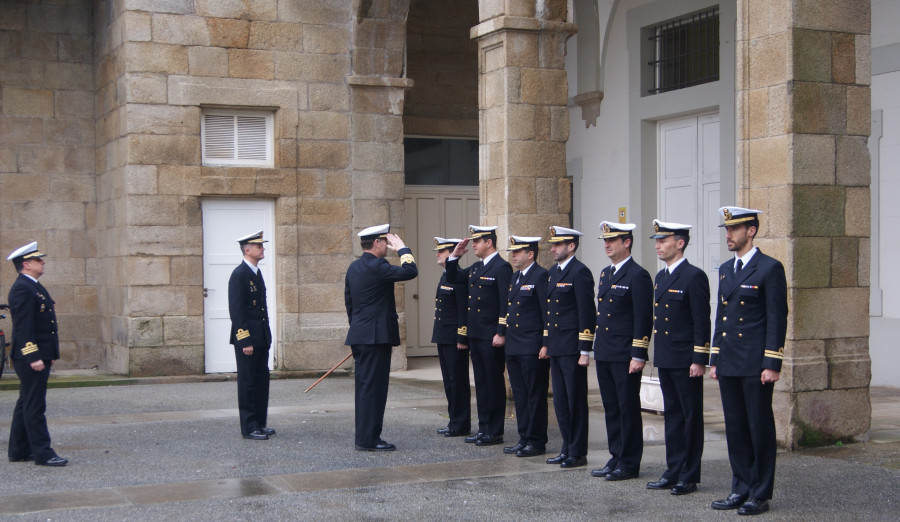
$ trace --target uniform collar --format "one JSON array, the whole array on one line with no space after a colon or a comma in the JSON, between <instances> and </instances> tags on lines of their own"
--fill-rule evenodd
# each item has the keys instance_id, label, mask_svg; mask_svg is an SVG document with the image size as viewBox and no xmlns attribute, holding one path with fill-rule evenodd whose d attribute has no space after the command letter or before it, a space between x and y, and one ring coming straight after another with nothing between
<instances>
[{"instance_id":1,"label":"uniform collar","mask_svg":"<svg viewBox=\"0 0 900 522\"><path fill-rule=\"evenodd\" d=\"M747 266L747 265L755 254L758 252L758 248L754 246L754 247L743 256L739 257L735 253L735 265L739 259L743 262L741 266Z\"/></svg>"},{"instance_id":2,"label":"uniform collar","mask_svg":"<svg viewBox=\"0 0 900 522\"><path fill-rule=\"evenodd\" d=\"M681 257L678 261L675 262L671 265L667 265L667 267L669 274L673 273L681 263L685 261L686 259L685 257Z\"/></svg>"},{"instance_id":3,"label":"uniform collar","mask_svg":"<svg viewBox=\"0 0 900 522\"><path fill-rule=\"evenodd\" d=\"M622 267L630 260L631 260L632 256L628 256L628 257L618 263L614 265L611 265L615 268L615 272L619 272Z\"/></svg>"},{"instance_id":4,"label":"uniform collar","mask_svg":"<svg viewBox=\"0 0 900 522\"><path fill-rule=\"evenodd\" d=\"M245 259L243 259L243 262L252 270L255 275L258 274L259 267L255 266Z\"/></svg>"},{"instance_id":5,"label":"uniform collar","mask_svg":"<svg viewBox=\"0 0 900 522\"><path fill-rule=\"evenodd\" d=\"M564 270L569 263L575 258L575 255L571 255L564 261L560 263L558 263L558 266L560 271Z\"/></svg>"}]
</instances>

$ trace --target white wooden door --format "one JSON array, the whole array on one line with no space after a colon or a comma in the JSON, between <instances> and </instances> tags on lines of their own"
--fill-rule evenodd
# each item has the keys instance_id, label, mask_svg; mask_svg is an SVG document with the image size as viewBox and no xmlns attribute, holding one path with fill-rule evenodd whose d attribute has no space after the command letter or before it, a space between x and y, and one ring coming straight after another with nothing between
<instances>
[{"instance_id":1,"label":"white wooden door","mask_svg":"<svg viewBox=\"0 0 900 522\"><path fill-rule=\"evenodd\" d=\"M432 356L437 354L436 345L431 342L434 314L434 297L442 269L436 264L433 250L435 236L463 238L468 236L468 224L478 224L480 215L478 187L452 186L418 186L407 185L405 194L406 240L416 257L419 274L417 278L405 283L405 312L408 356ZM460 266L467 266L474 262L475 258L471 251L460 260Z\"/></svg>"},{"instance_id":2,"label":"white wooden door","mask_svg":"<svg viewBox=\"0 0 900 522\"><path fill-rule=\"evenodd\" d=\"M690 242L684 255L693 264L705 270L710 280L711 304L714 313L718 282L717 269L720 264L720 244L722 234L718 227L719 220L717 211L720 206L720 152L719 115L716 113L661 121L658 125L658 185L659 219L693 225ZM664 267L661 261L658 268Z\"/></svg>"},{"instance_id":3,"label":"white wooden door","mask_svg":"<svg viewBox=\"0 0 900 522\"><path fill-rule=\"evenodd\" d=\"M206 199L201 202L202 214L203 250L205 350L205 372L210 373L236 372L236 365L233 347L229 344L230 324L228 305L228 284L231 273L243 259L236 239L262 229L265 237L269 242L265 244L265 258L259 264L267 289L267 305L273 338L269 361L270 369L274 367L277 340L275 280L274 265L276 246L274 240L274 202L270 200Z\"/></svg>"}]
</instances>

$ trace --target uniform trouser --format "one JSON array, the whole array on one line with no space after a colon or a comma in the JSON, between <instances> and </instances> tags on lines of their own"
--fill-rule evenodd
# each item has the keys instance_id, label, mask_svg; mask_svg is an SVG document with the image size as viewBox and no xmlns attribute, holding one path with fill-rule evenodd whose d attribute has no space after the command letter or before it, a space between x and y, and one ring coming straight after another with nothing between
<instances>
[{"instance_id":1,"label":"uniform trouser","mask_svg":"<svg viewBox=\"0 0 900 522\"><path fill-rule=\"evenodd\" d=\"M597 361L596 368L602 403L605 411L605 418L609 449L611 456L606 465L613 469L621 469L625 471L635 473L639 472L643 448L642 421L640 407L640 394L641 372L628 373L630 362L607 362Z\"/></svg>"},{"instance_id":2,"label":"uniform trouser","mask_svg":"<svg viewBox=\"0 0 900 522\"><path fill-rule=\"evenodd\" d=\"M506 397L506 391L504 375L505 352L503 347L493 347L491 339L473 339L469 339L475 385L478 419L479 423L478 432L486 435L499 436L504 435L504 421Z\"/></svg>"},{"instance_id":3,"label":"uniform trouser","mask_svg":"<svg viewBox=\"0 0 900 522\"><path fill-rule=\"evenodd\" d=\"M518 356L506 356L506 364L515 405L517 421L518 443L529 444L544 451L548 438L547 433L548 411L547 390L548 392L550 360L546 359L539 359L536 355Z\"/></svg>"},{"instance_id":4,"label":"uniform trouser","mask_svg":"<svg viewBox=\"0 0 900 522\"><path fill-rule=\"evenodd\" d=\"M447 427L452 430L465 433L471 432L471 394L469 378L469 349L459 350L455 344L438 344L438 354L448 406L449 421Z\"/></svg>"},{"instance_id":5,"label":"uniform trouser","mask_svg":"<svg viewBox=\"0 0 900 522\"><path fill-rule=\"evenodd\" d=\"M45 367L43 371L36 371L31 368L30 363L23 359L14 359L13 364L20 381L19 396L14 408L8 447L8 456L10 460L21 460L33 455L35 463L43 463L57 455L51 448L51 441L45 416L47 384L52 361L44 361Z\"/></svg>"},{"instance_id":6,"label":"uniform trouser","mask_svg":"<svg viewBox=\"0 0 900 522\"><path fill-rule=\"evenodd\" d=\"M772 401L774 384L761 384L760 375L745 377L729 377L720 375L718 379L724 414L728 453L733 474L732 493L759 499L771 499L774 487L774 478L777 446Z\"/></svg>"},{"instance_id":7,"label":"uniform trouser","mask_svg":"<svg viewBox=\"0 0 900 522\"><path fill-rule=\"evenodd\" d=\"M237 383L239 415L242 435L247 435L259 429L267 426L267 412L269 397L269 388L270 382L268 364L268 347L260 347L254 346L252 355L245 355L241 348L235 347L235 354L237 365Z\"/></svg>"},{"instance_id":8,"label":"uniform trouser","mask_svg":"<svg viewBox=\"0 0 900 522\"><path fill-rule=\"evenodd\" d=\"M680 481L688 483L699 483L701 475L701 459L704 445L703 398L703 377L690 377L690 368L658 368L664 403L665 435L667 471L662 476L669 480Z\"/></svg>"},{"instance_id":9,"label":"uniform trouser","mask_svg":"<svg viewBox=\"0 0 900 522\"><path fill-rule=\"evenodd\" d=\"M380 345L352 345L351 348L355 363L355 445L364 448L372 448L376 446L382 441L381 436L385 409L388 392L392 346L388 344Z\"/></svg>"},{"instance_id":10,"label":"uniform trouser","mask_svg":"<svg viewBox=\"0 0 900 522\"><path fill-rule=\"evenodd\" d=\"M575 457L583 457L587 455L588 433L587 374L587 367L578 365L579 355L550 356L554 408L562 438L562 445L560 453Z\"/></svg>"}]
</instances>

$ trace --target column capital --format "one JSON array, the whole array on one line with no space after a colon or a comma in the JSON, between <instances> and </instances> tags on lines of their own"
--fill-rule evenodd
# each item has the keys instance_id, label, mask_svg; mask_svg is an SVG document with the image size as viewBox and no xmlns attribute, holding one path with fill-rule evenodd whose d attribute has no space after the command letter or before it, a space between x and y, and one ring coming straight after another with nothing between
<instances>
[{"instance_id":1,"label":"column capital","mask_svg":"<svg viewBox=\"0 0 900 522\"><path fill-rule=\"evenodd\" d=\"M569 36L573 35L577 33L577 26L571 23L555 21L543 20L531 17L507 16L502 16L490 19L477 25L470 30L470 38L475 39L482 39L493 35L500 32L512 31L527 32L548 32L565 33Z\"/></svg>"}]
</instances>

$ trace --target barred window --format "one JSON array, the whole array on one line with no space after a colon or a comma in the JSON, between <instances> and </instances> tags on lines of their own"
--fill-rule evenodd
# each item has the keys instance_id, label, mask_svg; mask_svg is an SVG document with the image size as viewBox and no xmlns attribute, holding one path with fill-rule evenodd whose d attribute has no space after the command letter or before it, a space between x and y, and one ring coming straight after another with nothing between
<instances>
[{"instance_id":1,"label":"barred window","mask_svg":"<svg viewBox=\"0 0 900 522\"><path fill-rule=\"evenodd\" d=\"M271 112L257 112L234 110L205 110L202 115L201 122L202 150L202 164L207 165L236 165L269 167L273 166L273 116Z\"/></svg>"},{"instance_id":2,"label":"barred window","mask_svg":"<svg viewBox=\"0 0 900 522\"><path fill-rule=\"evenodd\" d=\"M652 59L648 62L650 79L648 93L652 95L719 80L719 8L715 7L706 10L665 22L649 28L647 32L651 50Z\"/></svg>"}]
</instances>

